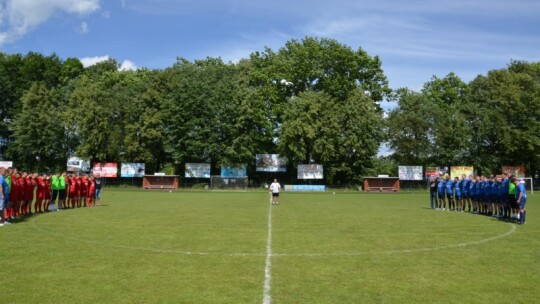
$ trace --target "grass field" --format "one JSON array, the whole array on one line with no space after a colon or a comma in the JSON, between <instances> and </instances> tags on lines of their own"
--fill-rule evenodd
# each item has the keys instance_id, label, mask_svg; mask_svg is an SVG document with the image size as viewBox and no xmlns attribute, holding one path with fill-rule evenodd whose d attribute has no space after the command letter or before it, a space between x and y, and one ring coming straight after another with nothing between
<instances>
[{"instance_id":1,"label":"grass field","mask_svg":"<svg viewBox=\"0 0 540 304\"><path fill-rule=\"evenodd\" d=\"M540 220L539 195L529 195L527 225L519 226L492 218L461 213L430 210L427 193L373 194L348 193L282 194L280 206L270 206L268 192L172 192L112 191L106 189L103 195L104 207L69 210L30 217L18 223L0 228L0 293L1 303L265 303L291 303L540 303Z\"/></svg>"}]
</instances>

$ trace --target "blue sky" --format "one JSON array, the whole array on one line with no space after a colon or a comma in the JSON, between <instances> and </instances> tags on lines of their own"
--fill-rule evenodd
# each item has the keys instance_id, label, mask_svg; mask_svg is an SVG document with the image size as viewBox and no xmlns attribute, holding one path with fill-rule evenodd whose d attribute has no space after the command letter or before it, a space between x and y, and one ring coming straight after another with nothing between
<instances>
[{"instance_id":1,"label":"blue sky","mask_svg":"<svg viewBox=\"0 0 540 304\"><path fill-rule=\"evenodd\" d=\"M226 61L236 61L267 46L275 50L283 46L286 41L311 36L332 38L355 49L361 47L372 56L379 55L392 88L405 87L418 91L433 75L443 77L453 71L466 82L492 69L504 68L512 59L540 62L540 0L521 0L507 1L499 0L409 1L383 0L373 1L313 1L207 0L192 1L168 0L0 0L0 50L9 53L25 53L35 51L48 55L54 52L62 58L78 57L88 64L109 56L124 64L126 70L138 67L163 68L172 65L178 56L192 60L208 57L221 57Z\"/></svg>"}]
</instances>

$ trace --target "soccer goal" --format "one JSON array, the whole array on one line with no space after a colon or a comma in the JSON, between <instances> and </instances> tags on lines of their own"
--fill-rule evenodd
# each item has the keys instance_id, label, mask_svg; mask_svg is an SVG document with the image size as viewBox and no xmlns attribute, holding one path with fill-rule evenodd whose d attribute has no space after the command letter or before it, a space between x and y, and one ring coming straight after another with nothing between
<instances>
[{"instance_id":1,"label":"soccer goal","mask_svg":"<svg viewBox=\"0 0 540 304\"><path fill-rule=\"evenodd\" d=\"M533 187L534 188L533 182L533 178L529 177L525 177L527 178L523 178L524 183L525 181L525 185L527 192L528 192L532 194L534 193Z\"/></svg>"},{"instance_id":2,"label":"soccer goal","mask_svg":"<svg viewBox=\"0 0 540 304\"><path fill-rule=\"evenodd\" d=\"M210 188L214 190L247 190L248 186L248 177L238 177L234 178L230 177L211 176L210 183Z\"/></svg>"}]
</instances>

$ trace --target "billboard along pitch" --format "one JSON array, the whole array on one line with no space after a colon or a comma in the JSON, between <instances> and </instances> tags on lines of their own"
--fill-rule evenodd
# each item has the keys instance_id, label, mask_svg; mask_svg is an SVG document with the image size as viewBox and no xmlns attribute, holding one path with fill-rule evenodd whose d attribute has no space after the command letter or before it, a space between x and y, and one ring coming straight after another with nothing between
<instances>
[{"instance_id":1,"label":"billboard along pitch","mask_svg":"<svg viewBox=\"0 0 540 304\"><path fill-rule=\"evenodd\" d=\"M121 177L143 177L145 174L145 163L121 163Z\"/></svg>"},{"instance_id":2,"label":"billboard along pitch","mask_svg":"<svg viewBox=\"0 0 540 304\"><path fill-rule=\"evenodd\" d=\"M211 167L210 163L186 163L185 166L185 178L210 178L211 171Z\"/></svg>"},{"instance_id":3,"label":"billboard along pitch","mask_svg":"<svg viewBox=\"0 0 540 304\"><path fill-rule=\"evenodd\" d=\"M281 157L277 154L256 154L256 172L286 172L286 168L287 162L286 158Z\"/></svg>"}]
</instances>

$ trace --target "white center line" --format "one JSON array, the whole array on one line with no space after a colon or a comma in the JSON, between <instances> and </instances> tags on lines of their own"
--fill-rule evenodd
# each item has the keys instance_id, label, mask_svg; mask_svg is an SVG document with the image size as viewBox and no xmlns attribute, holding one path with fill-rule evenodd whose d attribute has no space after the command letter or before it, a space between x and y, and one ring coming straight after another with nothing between
<instances>
[{"instance_id":1,"label":"white center line","mask_svg":"<svg viewBox=\"0 0 540 304\"><path fill-rule=\"evenodd\" d=\"M265 276L263 294L263 304L270 304L271 302L270 289L271 291L271 268L272 246L272 203L269 204L268 223L267 249L266 255L265 270Z\"/></svg>"}]
</instances>

